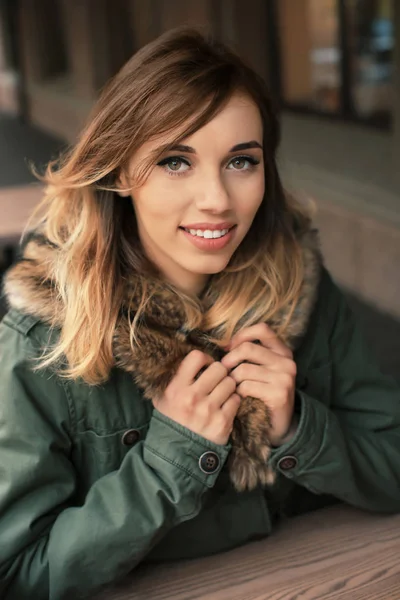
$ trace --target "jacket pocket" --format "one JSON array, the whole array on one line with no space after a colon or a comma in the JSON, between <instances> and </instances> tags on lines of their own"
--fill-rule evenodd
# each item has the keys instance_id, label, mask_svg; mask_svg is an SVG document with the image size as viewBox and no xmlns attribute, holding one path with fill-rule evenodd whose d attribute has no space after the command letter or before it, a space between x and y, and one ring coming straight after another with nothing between
<instances>
[{"instance_id":1,"label":"jacket pocket","mask_svg":"<svg viewBox=\"0 0 400 600\"><path fill-rule=\"evenodd\" d=\"M331 402L332 367L332 363L330 361L321 365L312 366L304 373L299 373L297 377L296 384L297 389L314 398L328 406Z\"/></svg>"},{"instance_id":2,"label":"jacket pocket","mask_svg":"<svg viewBox=\"0 0 400 600\"><path fill-rule=\"evenodd\" d=\"M127 453L134 447L143 442L149 429L150 421L149 421L138 426L126 427L110 433L100 434L94 430L88 429L78 434L76 459L80 482L81 494L85 495L95 481L107 474L118 469Z\"/></svg>"}]
</instances>

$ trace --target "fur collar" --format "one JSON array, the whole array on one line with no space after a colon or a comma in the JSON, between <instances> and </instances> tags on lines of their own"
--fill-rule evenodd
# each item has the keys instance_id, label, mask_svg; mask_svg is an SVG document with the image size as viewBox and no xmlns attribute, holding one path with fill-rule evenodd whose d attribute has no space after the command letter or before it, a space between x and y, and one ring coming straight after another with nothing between
<instances>
[{"instance_id":1,"label":"fur collar","mask_svg":"<svg viewBox=\"0 0 400 600\"><path fill-rule=\"evenodd\" d=\"M221 349L207 343L207 337L199 330L189 331L185 327L185 310L179 298L172 288L155 281L147 281L148 290L151 294L139 332L140 345L131 347L129 320L137 308L141 294L141 281L133 280L126 284L126 300L115 332L114 353L116 365L123 370L130 372L146 398L152 399L163 393L181 361L192 350L197 348L212 355L217 361L221 356ZM9 306L25 313L31 314L53 327L62 327L64 315L64 307L62 301L55 293L53 286L59 254L57 248L41 235L34 235L26 245L21 259L10 269L5 278L4 289ZM268 427L269 419L267 407L260 400L245 398L239 409L232 434L232 449L228 462L232 481L237 490L252 489L259 483L266 484L274 481L274 476L267 462L270 450L268 442ZM310 229L301 235L301 241L305 271L300 300L293 314L283 340L291 349L295 348L305 333L316 300L322 262L317 231ZM286 313L285 309L270 326L276 328ZM212 302L212 295L208 295L208 302Z\"/></svg>"}]
</instances>

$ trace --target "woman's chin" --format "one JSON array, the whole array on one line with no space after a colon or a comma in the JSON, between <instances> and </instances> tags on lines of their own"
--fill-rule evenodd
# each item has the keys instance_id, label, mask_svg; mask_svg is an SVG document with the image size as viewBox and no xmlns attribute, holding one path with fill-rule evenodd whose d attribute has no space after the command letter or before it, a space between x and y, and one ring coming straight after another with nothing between
<instances>
[{"instance_id":1,"label":"woman's chin","mask_svg":"<svg viewBox=\"0 0 400 600\"><path fill-rule=\"evenodd\" d=\"M200 275L211 275L219 273L226 268L231 258L230 254L229 256L215 258L210 258L203 263L196 268L193 264L191 271Z\"/></svg>"}]
</instances>

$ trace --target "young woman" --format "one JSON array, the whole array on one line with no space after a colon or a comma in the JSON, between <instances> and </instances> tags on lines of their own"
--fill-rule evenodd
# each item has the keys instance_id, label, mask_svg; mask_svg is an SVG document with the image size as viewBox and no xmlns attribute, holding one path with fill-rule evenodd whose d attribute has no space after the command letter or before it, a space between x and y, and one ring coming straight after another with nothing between
<instances>
[{"instance_id":1,"label":"young woman","mask_svg":"<svg viewBox=\"0 0 400 600\"><path fill-rule=\"evenodd\" d=\"M77 145L57 164L50 164L44 179L47 185L39 222L4 283L10 309L0 327L1 366L0 439L0 594L3 600L85 598L125 575L140 562L194 557L225 550L269 534L278 520L338 500L367 510L393 513L400 509L400 393L393 381L382 375L370 355L345 300L323 266L317 236L305 211L283 192L275 162L280 130L264 85L257 75L224 47L193 31L170 32L139 51L106 87Z\"/></svg>"}]
</instances>

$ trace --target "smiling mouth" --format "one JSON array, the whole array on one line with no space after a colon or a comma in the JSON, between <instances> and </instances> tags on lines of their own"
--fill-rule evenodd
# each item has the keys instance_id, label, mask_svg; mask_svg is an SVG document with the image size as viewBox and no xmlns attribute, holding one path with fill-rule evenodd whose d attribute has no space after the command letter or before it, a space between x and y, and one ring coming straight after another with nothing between
<instances>
[{"instance_id":1,"label":"smiling mouth","mask_svg":"<svg viewBox=\"0 0 400 600\"><path fill-rule=\"evenodd\" d=\"M190 229L183 227L178 228L190 234L194 237L202 238L207 239L218 239L224 237L236 227L236 225L232 226L232 227L220 230L212 230Z\"/></svg>"}]
</instances>

